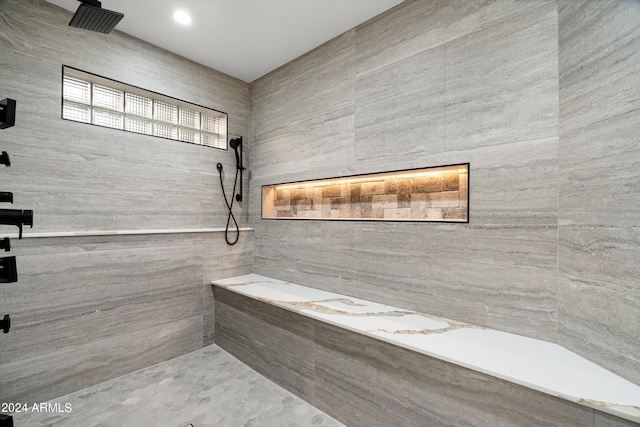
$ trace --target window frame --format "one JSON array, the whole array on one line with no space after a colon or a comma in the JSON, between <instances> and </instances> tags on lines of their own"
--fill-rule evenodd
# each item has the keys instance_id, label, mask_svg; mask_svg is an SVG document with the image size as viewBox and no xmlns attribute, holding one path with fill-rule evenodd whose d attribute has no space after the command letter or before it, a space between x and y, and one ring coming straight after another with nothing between
<instances>
[{"instance_id":1,"label":"window frame","mask_svg":"<svg viewBox=\"0 0 640 427\"><path fill-rule=\"evenodd\" d=\"M224 112L125 83L63 64L61 82L61 119L138 134L212 148L228 150L228 114ZM96 85L122 92L122 102L119 110L107 108L103 106L94 104L94 89ZM67 77L89 83L89 98L88 103L65 98L65 81ZM127 102L128 95L146 98L151 100L151 112L148 116L127 112ZM164 121L156 117L156 103L168 104L176 109L175 120L171 121ZM95 123L95 112L120 116L120 123L118 127ZM65 107L75 107L88 111L88 121L65 117ZM150 126L150 133L143 132L127 129L128 124L127 120L132 121L147 122ZM181 123L182 110L189 113L197 113L198 128ZM175 131L175 137L156 134L156 128L162 126ZM213 118L215 130L213 131L204 128L209 119ZM189 140L181 135L190 133L197 136L197 141ZM206 136L214 140L214 144L208 144L203 140Z\"/></svg>"}]
</instances>

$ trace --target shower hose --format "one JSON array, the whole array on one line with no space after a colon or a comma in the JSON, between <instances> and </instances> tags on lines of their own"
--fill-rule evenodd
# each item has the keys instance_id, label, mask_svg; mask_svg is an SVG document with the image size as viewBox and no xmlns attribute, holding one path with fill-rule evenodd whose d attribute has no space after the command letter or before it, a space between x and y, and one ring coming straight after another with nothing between
<instances>
[{"instance_id":1,"label":"shower hose","mask_svg":"<svg viewBox=\"0 0 640 427\"><path fill-rule=\"evenodd\" d=\"M219 173L220 182L224 198L228 211L228 216L225 229L225 240L228 245L234 245L238 242L240 234L239 226L237 221L232 211L233 205L235 198L234 196L236 192L236 186L238 179L239 168L236 168L236 172L235 176L231 201L230 204L227 197L224 186L222 173L223 169L223 165L220 163L217 164L217 169ZM229 236L230 234L230 226L232 220L235 226L235 231L236 235L234 240L230 240Z\"/></svg>"}]
</instances>

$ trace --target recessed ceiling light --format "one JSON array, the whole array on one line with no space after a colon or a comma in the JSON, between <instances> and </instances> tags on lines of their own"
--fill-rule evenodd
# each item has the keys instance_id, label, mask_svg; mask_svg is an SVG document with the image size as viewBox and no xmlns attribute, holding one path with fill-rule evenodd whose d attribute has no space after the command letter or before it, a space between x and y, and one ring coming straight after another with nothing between
<instances>
[{"instance_id":1,"label":"recessed ceiling light","mask_svg":"<svg viewBox=\"0 0 640 427\"><path fill-rule=\"evenodd\" d=\"M178 11L177 11L173 14L173 18L179 23L185 25L191 23L191 17L186 11L180 10Z\"/></svg>"}]
</instances>

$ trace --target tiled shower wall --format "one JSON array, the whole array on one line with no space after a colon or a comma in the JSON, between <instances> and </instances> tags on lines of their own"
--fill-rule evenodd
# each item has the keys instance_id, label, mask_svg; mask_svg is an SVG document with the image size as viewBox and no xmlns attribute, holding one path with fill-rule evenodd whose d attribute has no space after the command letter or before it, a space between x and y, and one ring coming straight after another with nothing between
<instances>
[{"instance_id":1,"label":"tiled shower wall","mask_svg":"<svg viewBox=\"0 0 640 427\"><path fill-rule=\"evenodd\" d=\"M560 26L560 100L559 209L558 331L560 343L582 354L640 384L640 60L640 2L611 0L594 2L563 1L559 2Z\"/></svg>"},{"instance_id":2,"label":"tiled shower wall","mask_svg":"<svg viewBox=\"0 0 640 427\"><path fill-rule=\"evenodd\" d=\"M631 1L596 2L531 0L496 0L457 2L411 0L343 34L251 84L252 134L251 222L255 227L255 273L560 343L640 384L640 289L638 284L640 251L638 187L638 131L640 50L639 3ZM260 220L260 186L271 184L465 162L470 162L473 179L470 191L470 220L468 224L278 221Z\"/></svg>"},{"instance_id":3,"label":"tiled shower wall","mask_svg":"<svg viewBox=\"0 0 640 427\"><path fill-rule=\"evenodd\" d=\"M222 162L227 170L234 170L236 160L231 152L61 120L61 67L65 64L174 97L228 112L231 136L248 134L249 96L247 84L115 31L107 35L67 27L72 13L40 0L0 0L0 97L17 99L16 127L0 130L0 149L10 152L12 167L0 170L1 191L13 191L16 209L34 209L34 227L24 233L118 230L194 229L224 227L227 220L215 163ZM244 231L237 246L227 247L222 233L193 233L12 239L12 254L17 257L19 282L0 286L0 314L11 314L12 330L0 336L0 402L44 401L197 349L213 340L213 307L211 279L251 272L253 243L252 233ZM2 226L0 236L17 231L15 227ZM237 217L242 224L246 223L247 206ZM224 177L229 188L234 175Z\"/></svg>"}]
</instances>

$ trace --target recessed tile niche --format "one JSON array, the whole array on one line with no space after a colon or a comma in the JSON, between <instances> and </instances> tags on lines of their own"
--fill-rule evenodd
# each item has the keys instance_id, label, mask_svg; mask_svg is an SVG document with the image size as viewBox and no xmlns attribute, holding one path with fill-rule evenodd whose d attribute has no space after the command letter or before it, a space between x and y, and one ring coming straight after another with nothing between
<instances>
[{"instance_id":1,"label":"recessed tile niche","mask_svg":"<svg viewBox=\"0 0 640 427\"><path fill-rule=\"evenodd\" d=\"M389 172L262 186L262 219L296 219L437 222L468 222L469 192L469 163Z\"/></svg>"}]
</instances>

